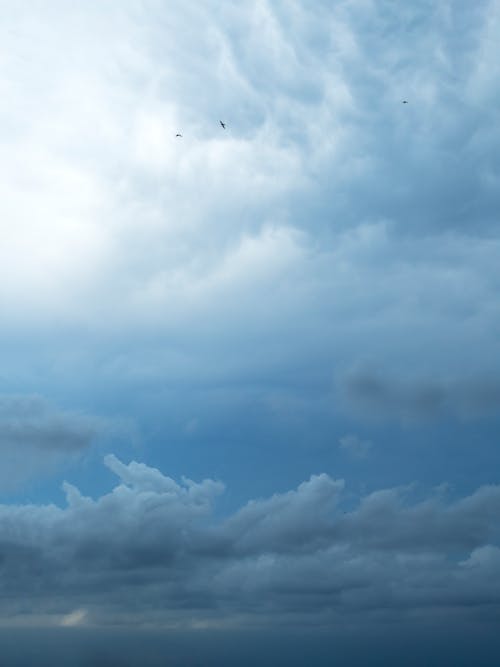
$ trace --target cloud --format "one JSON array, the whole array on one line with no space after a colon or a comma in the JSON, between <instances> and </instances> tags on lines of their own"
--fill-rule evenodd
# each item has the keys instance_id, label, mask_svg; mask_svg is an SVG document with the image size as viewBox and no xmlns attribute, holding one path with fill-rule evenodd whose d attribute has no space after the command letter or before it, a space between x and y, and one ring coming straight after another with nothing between
<instances>
[{"instance_id":1,"label":"cloud","mask_svg":"<svg viewBox=\"0 0 500 667\"><path fill-rule=\"evenodd\" d=\"M444 408L446 395L444 388L435 382L425 382L406 383L383 376L369 370L356 369L343 378L341 385L341 393L348 404L363 414L373 417L420 418L429 418L438 415Z\"/></svg>"},{"instance_id":2,"label":"cloud","mask_svg":"<svg viewBox=\"0 0 500 667\"><path fill-rule=\"evenodd\" d=\"M126 424L93 415L58 408L40 395L0 394L0 482L3 488L10 488L33 476L45 473L55 468L63 462L77 459L94 443L103 437L127 433Z\"/></svg>"},{"instance_id":3,"label":"cloud","mask_svg":"<svg viewBox=\"0 0 500 667\"><path fill-rule=\"evenodd\" d=\"M347 614L365 620L376 609L396 618L401 614L437 614L444 608L463 615L471 608L487 610L499 602L500 588L494 584L500 571L500 536L496 519L500 510L500 487L484 486L468 496L451 501L433 494L422 500L413 500L408 489L383 489L360 498L357 506L346 514L341 507L344 484L324 474L312 477L294 490L250 502L226 518L214 513L214 502L224 485L209 479L199 483L186 479L179 484L156 469L134 462L126 465L110 454L105 462L121 481L111 492L94 500L66 482L67 506L0 506L3 616L54 615L58 618L84 620L80 610L85 610L91 623L172 624L208 623L226 618L253 618L253 622L279 623L286 617L323 621Z\"/></svg>"},{"instance_id":4,"label":"cloud","mask_svg":"<svg viewBox=\"0 0 500 667\"><path fill-rule=\"evenodd\" d=\"M339 395L345 406L359 415L371 418L407 420L428 420L447 415L468 419L479 418L498 414L500 406L500 381L494 376L489 377L440 379L429 378L403 379L395 375L385 374L366 367L358 367L345 374L339 383Z\"/></svg>"},{"instance_id":5,"label":"cloud","mask_svg":"<svg viewBox=\"0 0 500 667\"><path fill-rule=\"evenodd\" d=\"M341 436L339 443L342 450L351 456L358 459L363 459L368 457L373 446L372 442L368 440L364 440L353 434L348 434L342 437Z\"/></svg>"},{"instance_id":6,"label":"cloud","mask_svg":"<svg viewBox=\"0 0 500 667\"><path fill-rule=\"evenodd\" d=\"M0 299L5 317L2 369L8 378L33 375L32 351L43 332L40 355L48 383L92 375L91 385L105 384L110 393L140 383L161 385L168 376L176 388L187 380L248 384L256 374L264 385L276 377L276 364L290 376L304 368L304 382L321 384L325 395L330 375L365 358L376 358L387 372L399 365L428 372L430 379L400 410L418 413L440 409L433 373L448 374L464 365L461 350L469 349L468 375L480 378L496 364L497 296L499 288L496 173L499 137L493 115L497 64L491 46L499 15L497 3L477 2L473 8L432 8L422 1L399 11L372 3L317 3L313 9L302 0L280 5L262 1L220 10L211 0L204 0L195 11L180 4L122 3L117 7L43 10L33 3L29 12L4 9L3 98L0 214L4 229L0 251ZM217 125L220 117L228 121L226 133Z\"/></svg>"},{"instance_id":7,"label":"cloud","mask_svg":"<svg viewBox=\"0 0 500 667\"><path fill-rule=\"evenodd\" d=\"M343 482L320 473L287 491L299 467L331 455L331 433L343 434L341 450L357 456L369 451L360 427L343 419L420 422L497 419L500 397L498 352L500 268L498 103L500 2L485 0L469 3L305 2L216 3L159 3L148 0L139 3L4 3L0 9L0 120L0 285L2 386L21 392L0 400L0 482L4 488L76 459L114 428L99 418L54 406L28 392L65 396L66 405L100 405L100 410L126 414L146 425L151 456L180 470L183 458L193 458L210 476L222 460L229 488L249 488L245 453L269 446L268 467L260 482L270 497L254 500L227 516L215 505L222 483L169 479L158 469L108 456L104 463L120 480L107 495L66 485L67 506L18 505L1 507L0 544L4 618L68 618L87 609L86 623L144 623L219 628L225 624L309 622L326 627L373 617L435 619L438 613L491 615L498 603L498 486L485 486L457 501L432 496L419 501L406 489L379 489L345 514ZM476 479L492 479L494 465L475 448L454 459L452 477L470 468ZM393 462L374 462L366 475L398 475ZM491 454L495 436L478 429L477 443Z\"/></svg>"},{"instance_id":8,"label":"cloud","mask_svg":"<svg viewBox=\"0 0 500 667\"><path fill-rule=\"evenodd\" d=\"M11 445L49 450L78 450L87 447L94 438L105 430L106 424L105 420L71 411L58 410L42 397L35 395L8 395L2 394L0 398L0 442L3 447Z\"/></svg>"}]
</instances>

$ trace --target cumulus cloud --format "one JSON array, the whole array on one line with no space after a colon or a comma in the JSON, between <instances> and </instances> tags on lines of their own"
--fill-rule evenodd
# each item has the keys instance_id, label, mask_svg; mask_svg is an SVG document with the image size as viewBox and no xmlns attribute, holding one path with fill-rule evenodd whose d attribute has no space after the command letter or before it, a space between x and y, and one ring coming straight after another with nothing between
<instances>
[{"instance_id":1,"label":"cumulus cloud","mask_svg":"<svg viewBox=\"0 0 500 667\"><path fill-rule=\"evenodd\" d=\"M424 609L431 614L447 608L459 614L471 606L489 608L500 603L500 588L494 583L500 570L498 516L500 509L500 487L486 486L463 498L449 500L433 494L422 500L412 499L409 489L383 489L360 498L357 506L346 514L341 507L344 484L324 474L312 477L294 490L250 502L229 516L221 517L214 512L214 502L224 485L213 480L176 482L156 469L134 462L126 465L110 454L105 462L121 480L111 492L96 499L81 495L77 488L65 483L68 506L0 506L2 602L3 615L53 615L67 626L82 622L110 623L193 624L240 617L280 621L283 617L326 619L345 614L362 617L380 608L389 614L414 613Z\"/></svg>"}]
</instances>

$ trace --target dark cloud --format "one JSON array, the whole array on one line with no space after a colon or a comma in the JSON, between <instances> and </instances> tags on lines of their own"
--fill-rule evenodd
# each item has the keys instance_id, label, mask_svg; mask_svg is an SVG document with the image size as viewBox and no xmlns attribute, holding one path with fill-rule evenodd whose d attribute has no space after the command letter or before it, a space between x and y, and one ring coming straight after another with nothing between
<instances>
[{"instance_id":1,"label":"dark cloud","mask_svg":"<svg viewBox=\"0 0 500 667\"><path fill-rule=\"evenodd\" d=\"M0 447L11 446L50 450L77 450L87 447L94 438L106 430L106 420L75 412L60 410L53 406L41 396L33 395L0 395Z\"/></svg>"},{"instance_id":2,"label":"dark cloud","mask_svg":"<svg viewBox=\"0 0 500 667\"><path fill-rule=\"evenodd\" d=\"M290 615L300 622L313 619L319 623L346 613L364 618L374 610L411 614L427 608L430 614L447 607L456 611L472 606L486 613L500 601L500 533L496 520L500 511L500 487L482 487L469 496L450 503L435 494L422 501L413 501L407 489L385 489L361 498L358 507L347 513L342 510L343 483L324 475L315 476L292 491L249 503L226 519L215 519L213 502L224 486L208 479L199 484L186 479L180 484L149 467L133 462L126 466L113 456L108 456L105 464L120 477L120 483L112 492L95 500L82 496L75 487L65 484L68 506L0 506L2 611L14 619L45 617L62 626L104 623L142 623L190 627L193 623L223 628L232 623L278 623Z\"/></svg>"},{"instance_id":3,"label":"dark cloud","mask_svg":"<svg viewBox=\"0 0 500 667\"><path fill-rule=\"evenodd\" d=\"M385 419L390 418L405 420L431 419L448 415L461 418L475 418L498 414L500 409L500 379L485 378L452 380L428 379L403 379L395 375L384 374L367 368L357 368L343 376L338 384L339 396L344 406L362 416Z\"/></svg>"},{"instance_id":4,"label":"dark cloud","mask_svg":"<svg viewBox=\"0 0 500 667\"><path fill-rule=\"evenodd\" d=\"M40 395L12 395L2 394L0 398L0 484L5 488L9 488L31 477L52 469L65 460L69 461L80 455L101 437L123 434L127 431L125 424L83 413L57 408Z\"/></svg>"}]
</instances>

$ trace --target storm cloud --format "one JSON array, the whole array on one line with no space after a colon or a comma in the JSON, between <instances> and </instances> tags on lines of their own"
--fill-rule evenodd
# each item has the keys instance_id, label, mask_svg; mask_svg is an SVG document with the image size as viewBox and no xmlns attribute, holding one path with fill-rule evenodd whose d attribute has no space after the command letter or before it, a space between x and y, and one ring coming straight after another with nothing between
<instances>
[{"instance_id":1,"label":"storm cloud","mask_svg":"<svg viewBox=\"0 0 500 667\"><path fill-rule=\"evenodd\" d=\"M190 627L194 622L214 624L247 623L277 622L289 615L326 621L346 613L364 617L375 607L383 607L387 614L409 614L425 609L432 613L448 608L458 613L471 607L488 609L499 602L500 588L494 584L500 572L500 534L496 519L500 510L500 486L483 487L466 497L450 500L437 491L422 499L414 498L410 489L383 489L360 498L356 507L348 512L343 509L344 482L323 474L314 476L294 490L264 499L253 500L227 517L214 514L214 502L225 486L210 479L199 483L186 479L179 483L148 466L134 462L126 465L110 454L104 462L119 478L119 484L110 492L94 500L65 482L67 506L0 506L2 599L3 617L30 623L30 616L58 625L124 623Z\"/></svg>"}]
</instances>

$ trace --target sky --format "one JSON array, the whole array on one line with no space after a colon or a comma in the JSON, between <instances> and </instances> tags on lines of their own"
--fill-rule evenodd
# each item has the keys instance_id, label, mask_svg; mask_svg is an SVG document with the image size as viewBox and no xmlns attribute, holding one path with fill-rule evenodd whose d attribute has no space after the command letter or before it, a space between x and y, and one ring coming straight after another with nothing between
<instances>
[{"instance_id":1,"label":"sky","mask_svg":"<svg viewBox=\"0 0 500 667\"><path fill-rule=\"evenodd\" d=\"M0 632L11 665L69 663L77 665L285 665L494 665L500 609L500 304L500 121L500 0L413 0L223 0L98 0L81 3L2 0L0 6Z\"/></svg>"}]
</instances>

